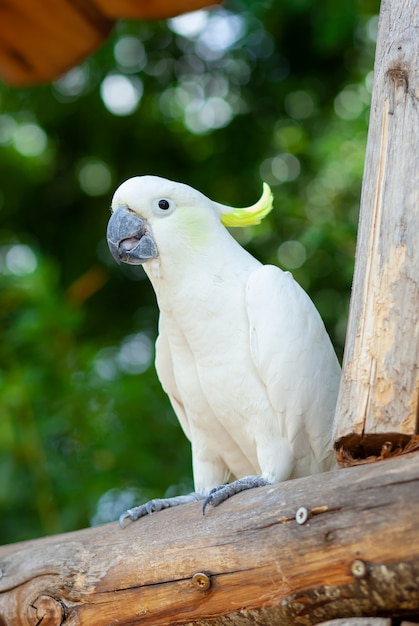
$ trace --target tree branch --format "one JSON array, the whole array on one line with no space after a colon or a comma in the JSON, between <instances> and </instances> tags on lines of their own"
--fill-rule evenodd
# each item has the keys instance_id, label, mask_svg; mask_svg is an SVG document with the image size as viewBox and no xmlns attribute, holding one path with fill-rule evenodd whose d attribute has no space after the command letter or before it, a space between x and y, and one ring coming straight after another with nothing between
<instances>
[{"instance_id":1,"label":"tree branch","mask_svg":"<svg viewBox=\"0 0 419 626\"><path fill-rule=\"evenodd\" d=\"M361 615L419 616L419 498L419 455L412 454L382 462L309 477L255 490L238 495L202 516L199 503L163 511L135 522L123 530L114 524L7 546L0 548L0 624L17 626L41 623L45 626L85 624L100 626L112 624L137 624L158 626L168 624L250 624L309 625L331 618Z\"/></svg>"}]
</instances>

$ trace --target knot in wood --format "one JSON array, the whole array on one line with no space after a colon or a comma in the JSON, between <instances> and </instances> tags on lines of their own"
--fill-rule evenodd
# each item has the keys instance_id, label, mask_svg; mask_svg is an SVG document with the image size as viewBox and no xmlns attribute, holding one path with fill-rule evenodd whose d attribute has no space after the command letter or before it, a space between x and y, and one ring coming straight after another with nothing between
<instances>
[{"instance_id":1,"label":"knot in wood","mask_svg":"<svg viewBox=\"0 0 419 626\"><path fill-rule=\"evenodd\" d=\"M65 607L61 601L49 595L43 594L36 599L30 606L30 623L39 624L42 622L42 626L60 626L65 621Z\"/></svg>"},{"instance_id":2,"label":"knot in wood","mask_svg":"<svg viewBox=\"0 0 419 626\"><path fill-rule=\"evenodd\" d=\"M395 88L401 88L407 92L408 88L408 74L406 70L399 68L392 68L387 71L387 76L393 84L394 84Z\"/></svg>"}]
</instances>

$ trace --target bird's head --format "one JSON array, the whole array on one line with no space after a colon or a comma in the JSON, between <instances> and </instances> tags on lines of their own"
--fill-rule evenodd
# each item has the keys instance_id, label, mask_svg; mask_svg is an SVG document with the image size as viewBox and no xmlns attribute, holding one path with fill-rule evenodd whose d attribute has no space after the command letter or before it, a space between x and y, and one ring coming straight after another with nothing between
<instances>
[{"instance_id":1,"label":"bird's head","mask_svg":"<svg viewBox=\"0 0 419 626\"><path fill-rule=\"evenodd\" d=\"M244 226L258 223L271 211L273 198L269 186L264 184L262 197L255 205L241 209L232 208L212 201L198 191L184 184L153 176L133 177L126 181L116 190L112 202L112 215L108 223L107 238L110 251L117 261L136 265L144 263L159 256L164 251L169 254L171 250L188 247L194 250L204 244L221 226Z\"/></svg>"}]
</instances>

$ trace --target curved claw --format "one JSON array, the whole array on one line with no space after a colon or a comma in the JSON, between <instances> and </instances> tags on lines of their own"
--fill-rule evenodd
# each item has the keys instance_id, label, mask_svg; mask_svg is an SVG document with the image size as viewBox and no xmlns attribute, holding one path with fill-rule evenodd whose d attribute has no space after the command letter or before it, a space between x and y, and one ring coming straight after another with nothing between
<instances>
[{"instance_id":1,"label":"curved claw","mask_svg":"<svg viewBox=\"0 0 419 626\"><path fill-rule=\"evenodd\" d=\"M223 486L212 488L208 495L204 500L202 506L202 514L205 515L205 512L206 508L209 504L214 505L213 500L213 494L217 491L223 488Z\"/></svg>"},{"instance_id":2,"label":"curved claw","mask_svg":"<svg viewBox=\"0 0 419 626\"><path fill-rule=\"evenodd\" d=\"M128 520L132 522L137 520L142 517L148 513L147 506L148 503L127 510L122 513L119 517L119 524L121 528L125 528L125 521Z\"/></svg>"},{"instance_id":3,"label":"curved claw","mask_svg":"<svg viewBox=\"0 0 419 626\"><path fill-rule=\"evenodd\" d=\"M205 516L205 512L207 505L211 503L211 494L207 496L203 502L202 507L202 515Z\"/></svg>"},{"instance_id":4,"label":"curved claw","mask_svg":"<svg viewBox=\"0 0 419 626\"><path fill-rule=\"evenodd\" d=\"M125 527L125 521L129 520L132 521L131 519L130 510L126 510L118 518L119 525L123 530Z\"/></svg>"}]
</instances>

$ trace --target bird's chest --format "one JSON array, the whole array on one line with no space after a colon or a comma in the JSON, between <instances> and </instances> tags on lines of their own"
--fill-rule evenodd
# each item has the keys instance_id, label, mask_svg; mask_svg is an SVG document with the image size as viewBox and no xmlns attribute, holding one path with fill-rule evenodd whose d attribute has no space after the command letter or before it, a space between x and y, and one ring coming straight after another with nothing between
<instances>
[{"instance_id":1,"label":"bird's chest","mask_svg":"<svg viewBox=\"0 0 419 626\"><path fill-rule=\"evenodd\" d=\"M172 358L175 380L184 402L189 406L194 405L192 410L195 414L205 412L208 403L218 415L222 412L222 407L234 405L239 390L245 383L252 368L249 345L249 330L244 298L244 290L240 291L233 286L228 290L219 290L216 285L205 297L188 298L175 303L170 310L161 310Z\"/></svg>"}]
</instances>

